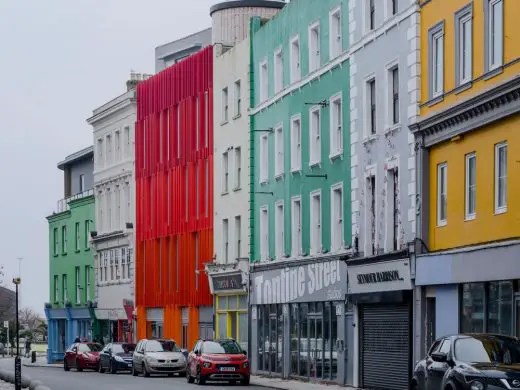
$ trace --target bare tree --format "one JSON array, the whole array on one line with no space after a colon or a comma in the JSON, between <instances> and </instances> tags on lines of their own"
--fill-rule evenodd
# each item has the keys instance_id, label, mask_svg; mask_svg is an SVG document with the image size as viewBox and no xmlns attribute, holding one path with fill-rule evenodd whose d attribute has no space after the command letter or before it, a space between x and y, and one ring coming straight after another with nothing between
<instances>
[{"instance_id":1,"label":"bare tree","mask_svg":"<svg viewBox=\"0 0 520 390\"><path fill-rule=\"evenodd\" d=\"M19 319L20 323L24 325L28 330L33 330L37 328L43 320L41 316L33 310L30 308L22 308L19 312Z\"/></svg>"}]
</instances>

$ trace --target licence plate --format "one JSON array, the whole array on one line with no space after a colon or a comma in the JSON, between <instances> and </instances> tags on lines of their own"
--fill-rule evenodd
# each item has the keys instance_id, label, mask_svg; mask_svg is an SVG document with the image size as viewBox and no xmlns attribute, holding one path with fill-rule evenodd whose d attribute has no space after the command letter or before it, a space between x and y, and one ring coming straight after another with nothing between
<instances>
[{"instance_id":1,"label":"licence plate","mask_svg":"<svg viewBox=\"0 0 520 390\"><path fill-rule=\"evenodd\" d=\"M235 371L235 368L233 367L221 367L220 370L223 371Z\"/></svg>"}]
</instances>

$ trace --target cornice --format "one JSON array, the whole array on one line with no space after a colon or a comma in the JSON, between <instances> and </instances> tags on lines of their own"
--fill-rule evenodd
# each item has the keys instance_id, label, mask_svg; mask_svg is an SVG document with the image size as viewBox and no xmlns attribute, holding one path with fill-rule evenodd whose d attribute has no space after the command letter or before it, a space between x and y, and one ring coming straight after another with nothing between
<instances>
[{"instance_id":1,"label":"cornice","mask_svg":"<svg viewBox=\"0 0 520 390\"><path fill-rule=\"evenodd\" d=\"M409 126L410 130L417 136L421 136L424 141L424 146L428 147L467 133L514 114L520 112L520 75L515 77L497 86L469 99L447 109L425 118Z\"/></svg>"},{"instance_id":2,"label":"cornice","mask_svg":"<svg viewBox=\"0 0 520 390\"><path fill-rule=\"evenodd\" d=\"M87 123L94 126L97 122L125 109L133 104L136 104L137 99L135 90L132 90L117 97L94 111L93 116L87 119Z\"/></svg>"}]
</instances>

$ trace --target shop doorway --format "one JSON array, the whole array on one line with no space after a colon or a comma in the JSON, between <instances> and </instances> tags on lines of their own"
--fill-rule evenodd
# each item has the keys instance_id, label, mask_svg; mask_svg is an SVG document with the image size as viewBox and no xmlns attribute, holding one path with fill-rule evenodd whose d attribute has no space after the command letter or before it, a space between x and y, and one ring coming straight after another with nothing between
<instances>
[{"instance_id":1,"label":"shop doorway","mask_svg":"<svg viewBox=\"0 0 520 390\"><path fill-rule=\"evenodd\" d=\"M258 370L265 372L279 374L283 374L283 322L282 305L266 305L258 307L258 335L259 345L257 354L258 358Z\"/></svg>"},{"instance_id":2,"label":"shop doorway","mask_svg":"<svg viewBox=\"0 0 520 390\"><path fill-rule=\"evenodd\" d=\"M435 326L436 320L436 297L427 297L426 300L426 339L425 352L429 349L433 342L436 338Z\"/></svg>"},{"instance_id":3,"label":"shop doorway","mask_svg":"<svg viewBox=\"0 0 520 390\"><path fill-rule=\"evenodd\" d=\"M515 315L515 326L514 324L515 330L515 335L516 337L520 337L520 295L516 295L514 299Z\"/></svg>"}]
</instances>

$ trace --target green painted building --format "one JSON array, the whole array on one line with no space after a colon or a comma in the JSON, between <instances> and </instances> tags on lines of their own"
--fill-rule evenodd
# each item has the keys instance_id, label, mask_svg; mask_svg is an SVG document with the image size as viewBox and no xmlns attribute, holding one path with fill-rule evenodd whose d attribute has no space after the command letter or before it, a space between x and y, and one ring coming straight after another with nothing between
<instances>
[{"instance_id":1,"label":"green painted building","mask_svg":"<svg viewBox=\"0 0 520 390\"><path fill-rule=\"evenodd\" d=\"M340 0L308 0L292 2L268 22L258 18L251 20L251 108L250 112L251 148L251 226L251 272L252 351L258 351L251 359L254 372L273 373L287 377L306 377L312 380L329 380L348 383L348 364L344 364L348 330L345 302L347 278L344 260L352 251L351 213L350 109L350 71L348 45L348 2ZM321 354L309 354L310 350L319 350Z\"/></svg>"},{"instance_id":2,"label":"green painted building","mask_svg":"<svg viewBox=\"0 0 520 390\"><path fill-rule=\"evenodd\" d=\"M49 363L61 360L66 349L77 337L92 339L93 314L95 287L94 259L90 247L90 232L95 230L94 223L95 210L93 188L93 147L89 147L69 156L57 165L64 173L64 198L58 201L56 209L47 219L49 224L49 297L45 310L48 321L48 359Z\"/></svg>"}]
</instances>

